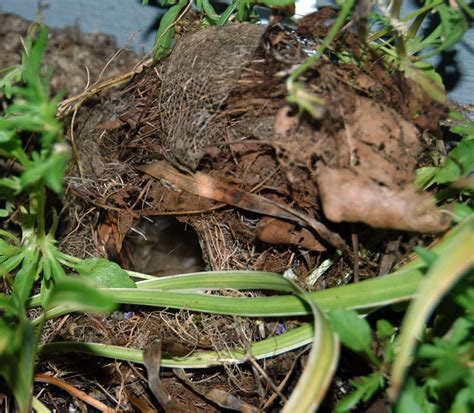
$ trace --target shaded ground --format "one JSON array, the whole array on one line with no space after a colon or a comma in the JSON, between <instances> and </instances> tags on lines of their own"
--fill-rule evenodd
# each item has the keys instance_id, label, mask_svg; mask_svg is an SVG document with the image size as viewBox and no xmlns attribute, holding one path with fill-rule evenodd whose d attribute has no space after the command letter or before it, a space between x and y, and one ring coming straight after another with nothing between
<instances>
[{"instance_id":1,"label":"shaded ground","mask_svg":"<svg viewBox=\"0 0 474 413\"><path fill-rule=\"evenodd\" d=\"M196 32L183 25L175 51L160 67L146 67L127 83L82 100L80 107L65 107L66 134L75 155L66 181L67 189L60 243L62 250L80 257L103 255L130 269L161 275L202 270L249 269L292 273L304 288L320 289L389 273L421 239L412 232L431 233L444 229L448 222L432 207L429 195L418 193L413 186L414 170L427 160L428 132L436 136L438 123L446 111L393 69L390 74L378 56L363 47L355 35L347 32L338 38L333 48L304 75L305 89L324 100L313 117L301 115L286 100L285 78L291 69L313 53L333 14L328 8L305 19L295 28L275 26L269 29L244 25ZM49 322L43 339L91 341L145 349L166 336L163 351L181 355L197 349L217 349L243 345L276 334L279 327L290 328L300 321L268 322L246 319L127 308L108 317L68 316ZM278 410L280 400L268 403L274 393L269 381L278 385L287 376L284 394L289 395L305 362L305 349L262 362L267 378L253 365L196 371L183 378L179 372L163 372L163 387L183 411L219 411L216 400L206 396L211 389L219 389L247 404L239 410L261 408ZM76 356L41 359L38 371L55 375L121 411L155 411L157 404L149 392L144 368L135 365ZM52 86L57 90L68 87L70 97L79 94L89 83L99 80L105 62L114 56L115 47L106 36L83 37L73 30L51 34L46 62L57 67ZM27 24L12 16L2 16L0 66L18 62L19 35L26 32ZM83 403L51 386L37 385L44 403L63 412L72 404L85 412ZM138 58L125 51L112 59L102 79L133 68ZM346 387L344 365L327 401L328 411ZM334 262L325 274L314 272L329 257ZM352 50L356 59L349 59L344 51ZM97 48L97 41L110 47ZM82 67L87 62L89 76Z\"/></svg>"}]
</instances>

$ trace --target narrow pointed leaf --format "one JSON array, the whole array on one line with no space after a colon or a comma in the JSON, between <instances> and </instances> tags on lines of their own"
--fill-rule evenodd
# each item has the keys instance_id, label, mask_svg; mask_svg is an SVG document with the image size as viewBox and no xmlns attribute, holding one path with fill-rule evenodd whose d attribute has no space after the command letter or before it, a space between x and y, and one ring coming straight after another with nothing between
<instances>
[{"instance_id":1,"label":"narrow pointed leaf","mask_svg":"<svg viewBox=\"0 0 474 413\"><path fill-rule=\"evenodd\" d=\"M413 352L416 346L417 338L423 329L425 322L442 298L450 289L453 285L465 275L467 271L472 270L474 266L474 256L473 252L474 242L474 216L471 216L460 225L461 228L456 237L444 248L437 261L433 264L425 278L421 281L415 298L410 305L402 323L399 345L391 371L391 386L389 390L389 395L392 401L396 400L402 387L404 378L411 363Z\"/></svg>"}]
</instances>

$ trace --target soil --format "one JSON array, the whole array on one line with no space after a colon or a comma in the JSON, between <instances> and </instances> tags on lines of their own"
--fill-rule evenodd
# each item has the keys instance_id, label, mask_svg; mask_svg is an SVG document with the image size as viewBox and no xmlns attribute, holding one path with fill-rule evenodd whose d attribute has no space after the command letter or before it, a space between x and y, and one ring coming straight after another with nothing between
<instances>
[{"instance_id":1,"label":"soil","mask_svg":"<svg viewBox=\"0 0 474 413\"><path fill-rule=\"evenodd\" d=\"M194 24L180 26L176 49L161 65L146 65L127 81L72 100L62 113L74 157L67 177L60 242L62 250L78 257L105 256L127 268L159 275L200 270L261 270L281 273L290 270L305 289L321 289L388 273L407 259L407 253L425 238L419 234L435 233L447 227L448 221L431 203L431 195L419 193L412 184L416 168L426 162L430 137L439 134L438 126L447 109L429 98L423 91L367 49L354 33L346 30L302 78L305 90L323 99L313 117L300 113L287 102L285 80L290 70L314 53L335 14L328 8L291 26L234 25L196 31ZM174 353L247 344L276 332L279 322L134 308L126 308L107 317L73 315L49 322L42 341L62 340L90 341L151 350L156 341L167 337L161 350ZM289 395L304 365L307 349L302 349L263 362L266 378L252 364L188 372L164 371L160 380L164 391L172 397L174 411L223 411L211 389L236 398L240 411L279 410L281 400L265 405L273 393L269 380L277 385L288 375L284 395ZM149 389L144 367L79 355L65 358L48 356L41 359L37 372L52 374L120 411L156 411L161 409ZM52 82L53 91L67 89L71 98L102 81L135 69L139 59L128 50L117 54L112 40L105 35L84 36L75 29L52 30L45 63L56 67ZM9 15L0 15L0 68L17 62L28 23ZM36 384L42 402L58 411L90 411L83 402L50 385ZM349 386L346 380L336 379L324 410L328 412ZM313 280L312 272L328 257L335 263L323 276ZM303 320L283 320L287 329ZM159 262L147 259L153 254L161 256ZM348 60L346 50L351 50L355 58Z\"/></svg>"}]
</instances>

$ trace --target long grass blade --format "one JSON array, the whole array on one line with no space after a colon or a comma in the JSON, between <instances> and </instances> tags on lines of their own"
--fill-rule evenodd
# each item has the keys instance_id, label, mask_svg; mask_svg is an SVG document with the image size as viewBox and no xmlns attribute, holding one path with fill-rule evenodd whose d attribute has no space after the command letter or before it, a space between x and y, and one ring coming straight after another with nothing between
<instances>
[{"instance_id":1,"label":"long grass blade","mask_svg":"<svg viewBox=\"0 0 474 413\"><path fill-rule=\"evenodd\" d=\"M161 360L162 367L177 368L201 368L219 365L226 363L243 363L247 361L250 354L257 359L261 359L278 355L290 351L308 344L312 342L314 333L314 325L307 323L301 326L277 336L267 338L258 342L251 344L249 354L242 348L224 351L197 351L185 357L174 357L164 356ZM96 343L62 342L53 342L40 346L39 351L52 353L79 352L121 360L139 363L143 363L143 353L141 350L109 345Z\"/></svg>"},{"instance_id":2,"label":"long grass blade","mask_svg":"<svg viewBox=\"0 0 474 413\"><path fill-rule=\"evenodd\" d=\"M330 326L322 311L318 307L308 294L302 295L307 301L313 313L314 321L314 334L312 344L312 348L306 365L303 372L291 394L290 398L281 412L286 413L298 412L305 413L311 413L317 410L326 393L331 382L338 363L339 355L339 340L335 333Z\"/></svg>"},{"instance_id":3,"label":"long grass blade","mask_svg":"<svg viewBox=\"0 0 474 413\"><path fill-rule=\"evenodd\" d=\"M474 269L474 215L462 223L461 228L456 237L447 245L438 258L433 264L425 278L421 281L414 300L410 304L402 324L399 344L396 357L391 370L391 386L389 390L389 395L392 401L396 400L402 387L403 380L411 363L412 356L418 338L423 330L425 322L443 297L452 287L458 281L470 270Z\"/></svg>"}]
</instances>

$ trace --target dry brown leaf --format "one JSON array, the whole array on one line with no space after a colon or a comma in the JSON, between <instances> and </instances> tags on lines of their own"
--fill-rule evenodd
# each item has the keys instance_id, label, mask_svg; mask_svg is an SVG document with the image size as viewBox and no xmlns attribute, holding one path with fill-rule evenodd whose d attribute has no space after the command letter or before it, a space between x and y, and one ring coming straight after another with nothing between
<instances>
[{"instance_id":1,"label":"dry brown leaf","mask_svg":"<svg viewBox=\"0 0 474 413\"><path fill-rule=\"evenodd\" d=\"M343 251L349 251L349 249L344 241L338 234L331 231L324 225L318 221L285 205L255 194L249 193L238 188L220 179L215 178L201 172L197 172L191 175L186 175L179 172L165 161L155 162L155 163L137 167L138 170L162 181L165 186L171 187L178 191L185 191L210 199L228 204L239 208L257 213L295 222L302 226L309 227L318 233L319 236L331 245Z\"/></svg>"},{"instance_id":2,"label":"dry brown leaf","mask_svg":"<svg viewBox=\"0 0 474 413\"><path fill-rule=\"evenodd\" d=\"M215 388L208 391L192 382L186 375L183 369L174 368L173 371L177 377L187 384L195 392L201 395L206 399L211 401L215 404L224 409L246 413L257 413L258 409L225 391Z\"/></svg>"},{"instance_id":3,"label":"dry brown leaf","mask_svg":"<svg viewBox=\"0 0 474 413\"><path fill-rule=\"evenodd\" d=\"M326 251L326 249L316 238L313 233L304 228L298 228L295 224L268 217L264 217L259 222L257 226L257 236L259 240L265 243L275 245L295 245L310 250L319 252Z\"/></svg>"},{"instance_id":4,"label":"dry brown leaf","mask_svg":"<svg viewBox=\"0 0 474 413\"><path fill-rule=\"evenodd\" d=\"M144 351L143 357L145 366L148 374L148 383L150 389L166 413L178 413L183 412L176 400L172 399L163 387L160 377L161 353L162 355L161 346L161 341L157 341Z\"/></svg>"},{"instance_id":5,"label":"dry brown leaf","mask_svg":"<svg viewBox=\"0 0 474 413\"><path fill-rule=\"evenodd\" d=\"M432 198L429 194L417 192L414 186L408 186L401 190L396 190L378 184L372 180L347 169L335 169L321 166L318 173L318 183L325 215L334 222L346 221L351 222L363 222L378 228L387 228L427 233L437 232L447 228L449 221L448 217L440 212L435 206Z\"/></svg>"}]
</instances>

